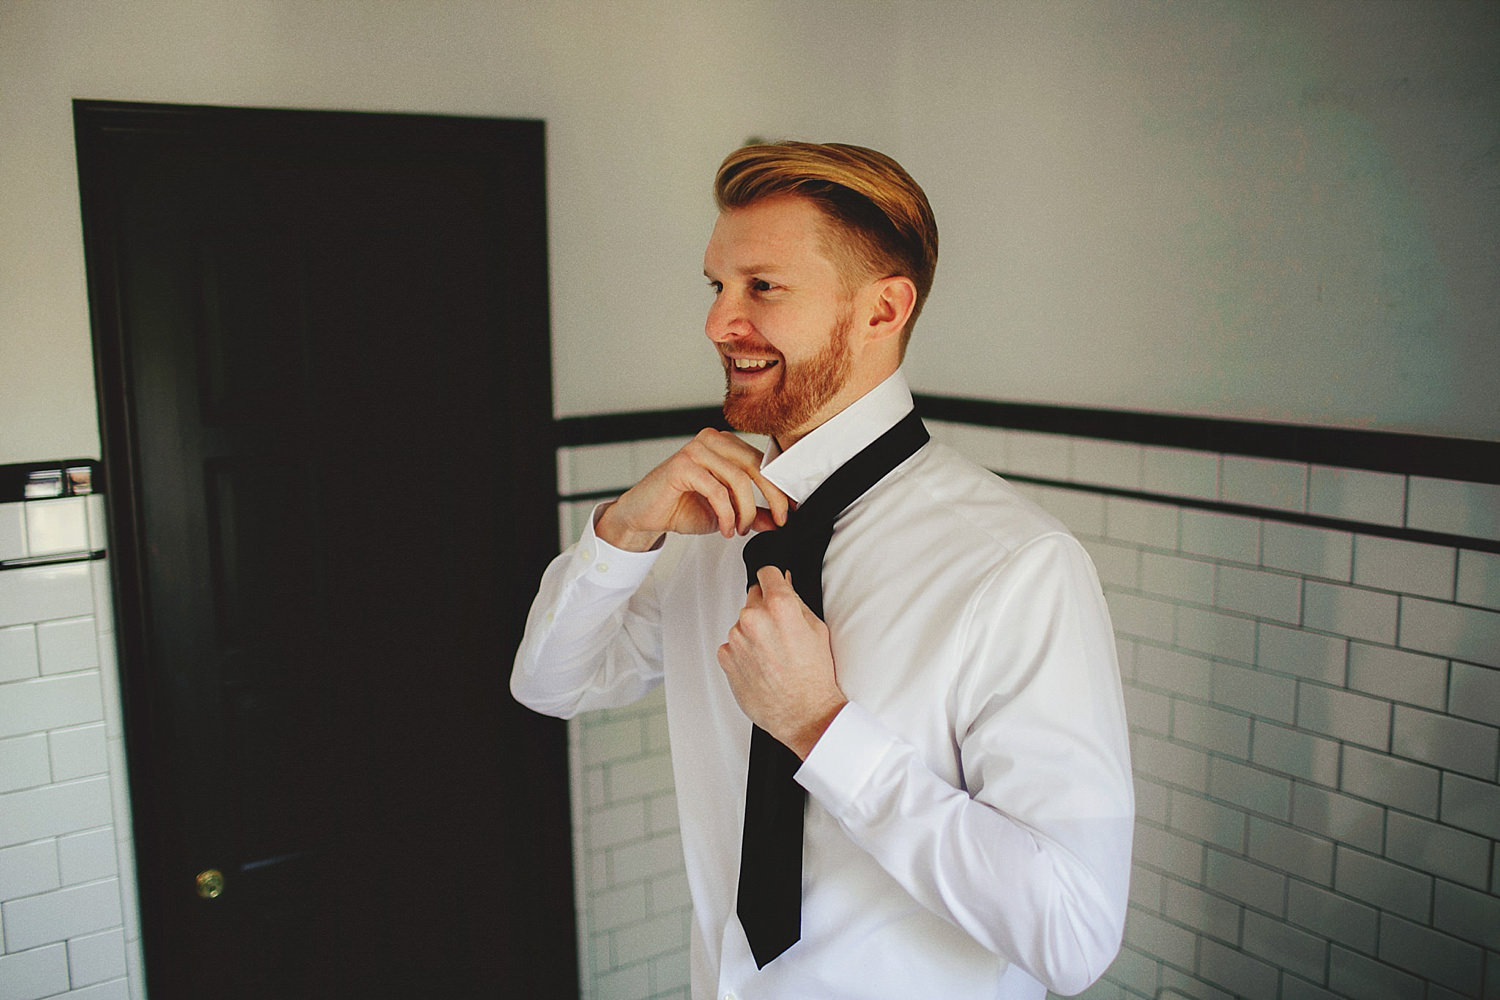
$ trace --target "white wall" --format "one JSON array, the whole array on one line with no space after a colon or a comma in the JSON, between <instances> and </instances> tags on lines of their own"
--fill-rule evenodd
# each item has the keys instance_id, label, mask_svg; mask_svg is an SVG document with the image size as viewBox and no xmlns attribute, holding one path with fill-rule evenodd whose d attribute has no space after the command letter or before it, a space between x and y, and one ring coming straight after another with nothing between
<instances>
[{"instance_id":1,"label":"white wall","mask_svg":"<svg viewBox=\"0 0 1500 1000\"><path fill-rule=\"evenodd\" d=\"M939 393L1497 439L1500 415L1493 391L1500 353L1500 6L1494 3L1320 2L1278 3L1046 0L984 4L940 1L909 5L904 31L911 41L899 115L906 166L925 184L943 230L943 262L909 360L916 383Z\"/></svg>"},{"instance_id":2,"label":"white wall","mask_svg":"<svg viewBox=\"0 0 1500 1000\"><path fill-rule=\"evenodd\" d=\"M99 455L70 112L73 97L537 117L548 120L556 404L559 414L700 404L714 399L719 375L698 338L705 299L697 269L712 215L706 185L720 156L750 134L858 141L893 151L930 190L944 232L943 265L910 362L918 387L940 393L1500 438L1500 412L1488 390L1500 362L1500 216L1495 150L1500 139L1500 5L1457 2L1287 4L766 0L726 2L435 2L248 0L51 1L0 5L0 463Z\"/></svg>"},{"instance_id":3,"label":"white wall","mask_svg":"<svg viewBox=\"0 0 1500 1000\"><path fill-rule=\"evenodd\" d=\"M711 352L698 348L707 293L700 258L714 214L708 184L721 157L750 134L801 135L892 146L896 136L894 78L869 66L864 57L889 45L898 8L847 2L591 2L587 0L309 3L295 0L136 0L129 2L0 3L0 432L0 463L99 455L70 102L73 98L444 113L546 119L548 128L556 400L559 414L700 404L713 400L720 377Z\"/></svg>"}]
</instances>

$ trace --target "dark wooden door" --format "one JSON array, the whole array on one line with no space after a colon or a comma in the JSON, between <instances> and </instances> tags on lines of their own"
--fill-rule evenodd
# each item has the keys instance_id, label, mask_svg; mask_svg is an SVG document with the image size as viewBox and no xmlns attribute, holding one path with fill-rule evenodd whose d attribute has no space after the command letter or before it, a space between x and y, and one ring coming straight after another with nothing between
<instances>
[{"instance_id":1,"label":"dark wooden door","mask_svg":"<svg viewBox=\"0 0 1500 1000\"><path fill-rule=\"evenodd\" d=\"M505 682L531 590L556 541L541 123L413 116L77 103L75 110L110 508L148 984L152 1000L577 996L564 732L514 705ZM208 899L197 890L200 872L222 873L222 891Z\"/></svg>"}]
</instances>

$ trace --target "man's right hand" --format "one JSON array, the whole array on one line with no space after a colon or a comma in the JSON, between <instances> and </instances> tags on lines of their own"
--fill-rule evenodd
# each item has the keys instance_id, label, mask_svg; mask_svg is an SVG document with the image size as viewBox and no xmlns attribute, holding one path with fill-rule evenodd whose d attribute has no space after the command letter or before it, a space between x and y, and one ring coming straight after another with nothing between
<instances>
[{"instance_id":1,"label":"man's right hand","mask_svg":"<svg viewBox=\"0 0 1500 1000\"><path fill-rule=\"evenodd\" d=\"M790 504L789 498L759 472L763 453L733 434L706 428L602 512L595 526L596 536L615 547L631 551L645 551L655 546L664 533L706 534L716 530L726 538L756 530L766 530L785 524ZM757 507L754 491L758 487L770 509Z\"/></svg>"}]
</instances>

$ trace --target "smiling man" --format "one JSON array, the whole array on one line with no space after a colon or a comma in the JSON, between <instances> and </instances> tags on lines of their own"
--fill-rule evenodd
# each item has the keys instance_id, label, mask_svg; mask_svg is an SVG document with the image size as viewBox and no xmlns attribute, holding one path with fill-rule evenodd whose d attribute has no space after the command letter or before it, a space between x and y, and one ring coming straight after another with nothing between
<instances>
[{"instance_id":1,"label":"smiling man","mask_svg":"<svg viewBox=\"0 0 1500 1000\"><path fill-rule=\"evenodd\" d=\"M998 478L926 437L901 368L908 338L934 279L937 229L923 191L889 156L855 146L783 143L745 147L727 157L714 183L719 210L703 266L714 296L705 329L725 365L725 417L735 430L771 438L765 455L736 434L705 430L615 501L599 506L580 540L546 570L512 674L512 692L532 709L560 716L628 703L664 683L688 882L693 899L692 986L694 998L1032 998L1080 991L1099 976L1119 949L1125 910L1134 806L1113 634L1092 564L1068 531Z\"/></svg>"},{"instance_id":2,"label":"smiling man","mask_svg":"<svg viewBox=\"0 0 1500 1000\"><path fill-rule=\"evenodd\" d=\"M805 198L782 194L722 215L707 248L705 272L716 295L706 329L718 346L726 368L726 420L738 430L775 436L785 449L804 433L864 394L894 369L890 362L860 372L864 379L856 382L852 343L853 303L847 302L840 268L822 251L821 240L808 238L825 225L820 208ZM914 294L910 282L903 279L898 296Z\"/></svg>"}]
</instances>

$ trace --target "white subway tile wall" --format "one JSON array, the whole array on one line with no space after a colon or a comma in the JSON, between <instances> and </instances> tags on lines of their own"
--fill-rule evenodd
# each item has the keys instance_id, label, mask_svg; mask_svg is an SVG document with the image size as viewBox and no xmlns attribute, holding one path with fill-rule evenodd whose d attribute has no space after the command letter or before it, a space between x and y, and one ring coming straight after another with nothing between
<instances>
[{"instance_id":1,"label":"white subway tile wall","mask_svg":"<svg viewBox=\"0 0 1500 1000\"><path fill-rule=\"evenodd\" d=\"M689 1000L688 932L691 909L683 864L663 698L660 691L632 706L587 714L569 726L581 995L585 999ZM658 439L625 443L564 448L558 454L559 483L570 485L574 494L624 489L635 482L681 446L685 439ZM587 499L560 504L560 546L565 547L576 539L599 500Z\"/></svg>"},{"instance_id":2,"label":"white subway tile wall","mask_svg":"<svg viewBox=\"0 0 1500 1000\"><path fill-rule=\"evenodd\" d=\"M1115 623L1132 737L1139 817L1125 947L1088 998L1500 997L1500 555L1484 550L1500 538L1500 486L934 422L933 435L1004 475L1048 482L1017 484L1078 534L1097 565ZM630 708L580 717L571 727L583 995L590 999L687 997L687 890L679 853L663 702L658 695ZM628 487L682 442L660 440L562 449L559 478L576 494ZM595 502L564 500L562 544L570 544ZM1389 528L1455 535L1449 544L1384 535ZM1234 512L1192 506L1198 500L1232 505ZM1338 524L1299 522L1301 514Z\"/></svg>"},{"instance_id":3,"label":"white subway tile wall","mask_svg":"<svg viewBox=\"0 0 1500 1000\"><path fill-rule=\"evenodd\" d=\"M1142 487L1145 491L1167 496L1178 496L1214 499L1219 495L1219 466L1218 455L1173 448L1147 447L1144 450ZM1087 470L1081 468L1077 471L1087 478Z\"/></svg>"},{"instance_id":4,"label":"white subway tile wall","mask_svg":"<svg viewBox=\"0 0 1500 1000\"><path fill-rule=\"evenodd\" d=\"M1405 524L1407 477L1387 473L1313 465L1310 470L1309 482L1308 513L1356 522L1400 527Z\"/></svg>"},{"instance_id":5,"label":"white subway tile wall","mask_svg":"<svg viewBox=\"0 0 1500 1000\"><path fill-rule=\"evenodd\" d=\"M1408 483L1407 526L1414 528L1494 540L1500 539L1500 485L1476 483L1412 476Z\"/></svg>"},{"instance_id":6,"label":"white subway tile wall","mask_svg":"<svg viewBox=\"0 0 1500 1000\"><path fill-rule=\"evenodd\" d=\"M89 549L88 526L85 496L24 502L29 555L36 556L85 551Z\"/></svg>"},{"instance_id":7,"label":"white subway tile wall","mask_svg":"<svg viewBox=\"0 0 1500 1000\"><path fill-rule=\"evenodd\" d=\"M633 706L591 714L573 725L572 760L576 800L584 807L575 811L575 842L578 846L580 964L585 997L687 998L689 901L683 868L671 768L665 733L665 702L659 691Z\"/></svg>"},{"instance_id":8,"label":"white subway tile wall","mask_svg":"<svg viewBox=\"0 0 1500 1000\"><path fill-rule=\"evenodd\" d=\"M28 555L25 503L0 503L0 560L9 560L23 558Z\"/></svg>"},{"instance_id":9,"label":"white subway tile wall","mask_svg":"<svg viewBox=\"0 0 1500 1000\"><path fill-rule=\"evenodd\" d=\"M1307 465L1266 459L1235 456L1224 456L1221 461L1221 499L1227 502L1258 507L1304 512L1306 507L1309 470Z\"/></svg>"},{"instance_id":10,"label":"white subway tile wall","mask_svg":"<svg viewBox=\"0 0 1500 1000\"><path fill-rule=\"evenodd\" d=\"M114 636L106 563L87 554L106 550L102 495L0 504L0 560L78 557L73 561L0 568L0 996L10 1000L141 1000L145 997Z\"/></svg>"}]
</instances>

